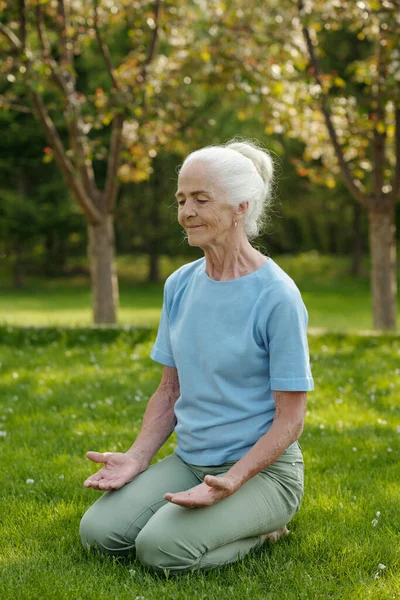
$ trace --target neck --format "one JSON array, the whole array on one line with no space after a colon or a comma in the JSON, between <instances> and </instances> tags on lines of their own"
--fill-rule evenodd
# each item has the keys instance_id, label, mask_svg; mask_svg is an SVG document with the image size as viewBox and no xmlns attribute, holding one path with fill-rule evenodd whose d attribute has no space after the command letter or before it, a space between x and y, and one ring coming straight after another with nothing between
<instances>
[{"instance_id":1,"label":"neck","mask_svg":"<svg viewBox=\"0 0 400 600\"><path fill-rule=\"evenodd\" d=\"M235 279L251 273L261 267L268 259L254 248L250 243L246 237L232 240L229 244L216 244L209 246L203 248L206 261L206 273L211 278L220 281L225 281Z\"/></svg>"}]
</instances>

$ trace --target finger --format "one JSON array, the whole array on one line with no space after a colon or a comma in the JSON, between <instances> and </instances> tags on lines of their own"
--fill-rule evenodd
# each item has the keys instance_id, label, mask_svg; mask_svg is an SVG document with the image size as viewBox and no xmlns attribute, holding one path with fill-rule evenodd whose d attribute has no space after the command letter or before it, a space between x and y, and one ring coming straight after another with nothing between
<instances>
[{"instance_id":1,"label":"finger","mask_svg":"<svg viewBox=\"0 0 400 600\"><path fill-rule=\"evenodd\" d=\"M100 481L97 488L104 491L117 489L122 488L125 483L122 479L113 479L111 480L104 480Z\"/></svg>"},{"instance_id":2,"label":"finger","mask_svg":"<svg viewBox=\"0 0 400 600\"><path fill-rule=\"evenodd\" d=\"M84 486L86 487L90 487L94 489L99 489L98 485L98 481L94 481L89 478L84 482Z\"/></svg>"},{"instance_id":3,"label":"finger","mask_svg":"<svg viewBox=\"0 0 400 600\"><path fill-rule=\"evenodd\" d=\"M168 501L179 506L191 508L195 505L193 501L189 498L185 498L172 496Z\"/></svg>"},{"instance_id":4,"label":"finger","mask_svg":"<svg viewBox=\"0 0 400 600\"><path fill-rule=\"evenodd\" d=\"M211 487L219 489L225 489L228 487L227 482L223 477L217 477L210 475L206 475L204 478L204 482Z\"/></svg>"},{"instance_id":5,"label":"finger","mask_svg":"<svg viewBox=\"0 0 400 600\"><path fill-rule=\"evenodd\" d=\"M96 482L101 480L104 476L104 471L102 468L101 470L95 473L88 477L86 481Z\"/></svg>"},{"instance_id":6,"label":"finger","mask_svg":"<svg viewBox=\"0 0 400 600\"><path fill-rule=\"evenodd\" d=\"M98 463L103 463L106 461L108 453L102 453L93 451L89 451L86 453L86 457L92 461Z\"/></svg>"},{"instance_id":7,"label":"finger","mask_svg":"<svg viewBox=\"0 0 400 600\"><path fill-rule=\"evenodd\" d=\"M187 502L191 500L186 493L185 495L181 493L173 494L175 493L167 493L162 497L165 499L171 502L179 504L183 502Z\"/></svg>"}]
</instances>

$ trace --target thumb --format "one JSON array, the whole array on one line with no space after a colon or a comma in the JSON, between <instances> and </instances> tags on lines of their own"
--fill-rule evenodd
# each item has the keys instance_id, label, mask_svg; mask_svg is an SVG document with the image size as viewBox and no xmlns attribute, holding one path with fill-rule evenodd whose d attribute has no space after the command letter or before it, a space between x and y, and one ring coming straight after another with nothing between
<instances>
[{"instance_id":1,"label":"thumb","mask_svg":"<svg viewBox=\"0 0 400 600\"><path fill-rule=\"evenodd\" d=\"M107 457L108 453L103 453L92 451L88 451L86 454L87 458L96 463L103 463L107 461Z\"/></svg>"},{"instance_id":2,"label":"thumb","mask_svg":"<svg viewBox=\"0 0 400 600\"><path fill-rule=\"evenodd\" d=\"M224 477L217 477L210 475L206 475L204 479L204 482L211 487L213 487L219 489L224 489L227 487L226 482Z\"/></svg>"}]
</instances>

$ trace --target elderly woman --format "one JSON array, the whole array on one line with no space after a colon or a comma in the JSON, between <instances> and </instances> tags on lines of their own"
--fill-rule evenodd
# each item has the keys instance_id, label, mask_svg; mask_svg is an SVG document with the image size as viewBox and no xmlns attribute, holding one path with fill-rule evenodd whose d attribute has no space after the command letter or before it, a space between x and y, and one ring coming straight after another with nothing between
<instances>
[{"instance_id":1,"label":"elderly woman","mask_svg":"<svg viewBox=\"0 0 400 600\"><path fill-rule=\"evenodd\" d=\"M296 284L274 261L254 248L249 240L257 236L267 212L273 175L273 164L268 152L253 142L232 140L224 145L206 147L188 154L179 172L177 194L179 223L184 228L190 245L201 247L205 256L178 269L166 280L160 326L150 357L163 365L162 378L146 409L141 430L131 448L124 453L87 452L88 459L105 465L84 482L87 487L106 491L82 518L80 532L83 544L113 555L125 555L134 552L141 563L157 571L181 572L218 567L235 561L260 546L268 539L274 541L288 532L286 525L300 508L304 483L304 464L298 439L303 430L307 391L313 390L307 339L308 314ZM177 437L177 446L172 454L149 467L150 462L174 430Z\"/></svg>"}]
</instances>

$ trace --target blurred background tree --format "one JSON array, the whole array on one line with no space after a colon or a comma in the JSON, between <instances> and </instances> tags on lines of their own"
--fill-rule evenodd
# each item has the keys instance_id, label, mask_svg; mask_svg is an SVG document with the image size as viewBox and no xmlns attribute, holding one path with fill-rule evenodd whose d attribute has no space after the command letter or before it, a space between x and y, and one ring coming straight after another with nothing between
<instances>
[{"instance_id":1,"label":"blurred background tree","mask_svg":"<svg viewBox=\"0 0 400 600\"><path fill-rule=\"evenodd\" d=\"M363 276L361 258L369 243L372 256L371 278L376 328L395 328L392 309L395 298L395 210L398 175L398 129L398 40L393 32L398 19L393 2L300 2L268 0L264 3L210 0L200 3L159 2L76 2L35 0L13 4L1 0L0 51L3 55L0 103L3 109L0 146L10 173L2 183L4 225L0 231L2 245L14 265L17 249L9 223L41 221L34 233L22 237L30 259L46 273L68 273L71 257L83 250L84 221L78 219L77 206L87 218L95 322L114 322L118 297L113 245L115 220L117 252L147 254L149 281L159 280L159 256L183 254L197 259L200 250L187 247L175 217L176 169L190 150L239 136L258 139L275 153L278 176L275 205L268 231L255 242L262 251L272 253L315 250L349 256L351 273ZM23 191L17 174L29 141L32 166L28 193ZM16 116L24 120L25 134L9 129ZM376 75L379 60L384 61L386 77ZM32 108L42 124L41 134L34 125ZM28 198L34 210L16 198ZM64 183L56 173L55 164L64 177Z\"/></svg>"}]
</instances>

